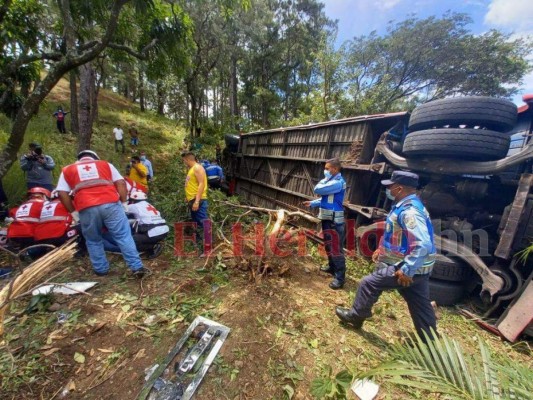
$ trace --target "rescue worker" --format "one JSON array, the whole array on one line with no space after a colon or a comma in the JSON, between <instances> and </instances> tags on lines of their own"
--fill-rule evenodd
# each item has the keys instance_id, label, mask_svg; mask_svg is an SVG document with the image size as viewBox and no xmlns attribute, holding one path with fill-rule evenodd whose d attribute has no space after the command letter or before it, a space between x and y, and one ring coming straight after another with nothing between
<instances>
[{"instance_id":1,"label":"rescue worker","mask_svg":"<svg viewBox=\"0 0 533 400\"><path fill-rule=\"evenodd\" d=\"M210 243L205 243L204 249L203 236L203 224L208 218L207 210L208 212L207 189L208 191L207 177L204 169L196 160L194 153L185 151L182 155L183 163L189 168L185 182L185 191L186 201L190 210L191 220L197 224L196 235L196 242L202 254L205 250L210 251Z\"/></svg>"},{"instance_id":2,"label":"rescue worker","mask_svg":"<svg viewBox=\"0 0 533 400\"><path fill-rule=\"evenodd\" d=\"M147 194L138 190L133 190L129 198L130 202L128 206L128 217L132 226L134 241L139 252L147 252L152 256L157 255L162 250L162 246L156 246L165 239L169 232L169 228L159 211L147 201ZM117 252L119 250L113 241L108 235L104 235L105 247L107 251Z\"/></svg>"},{"instance_id":3,"label":"rescue worker","mask_svg":"<svg viewBox=\"0 0 533 400\"><path fill-rule=\"evenodd\" d=\"M71 226L73 222L72 215L60 201L57 190L54 190L51 195L51 200L45 202L42 208L39 221L35 228L34 235L34 240L40 244L50 244L58 247L65 243L67 240L77 235L78 231L76 227Z\"/></svg>"},{"instance_id":4,"label":"rescue worker","mask_svg":"<svg viewBox=\"0 0 533 400\"><path fill-rule=\"evenodd\" d=\"M373 261L377 263L376 271L364 278L361 282L351 309L337 307L336 314L344 322L351 324L357 329L361 328L364 321L372 315L371 310L384 290L397 289L407 303L412 320L419 336L425 341L424 333L432 340L436 331L436 317L429 299L429 279L433 266L436 253L430 216L416 193L419 178L417 174L401 171L394 171L390 180L383 180L382 184L386 186L386 195L395 203L387 217L385 232L378 248L373 256Z\"/></svg>"},{"instance_id":5,"label":"rescue worker","mask_svg":"<svg viewBox=\"0 0 533 400\"><path fill-rule=\"evenodd\" d=\"M49 190L41 187L35 187L27 190L28 200L16 208L10 209L10 216L13 220L8 228L7 235L8 241L16 246L23 248L34 244L34 233L40 217L43 206L51 194Z\"/></svg>"},{"instance_id":6,"label":"rescue worker","mask_svg":"<svg viewBox=\"0 0 533 400\"><path fill-rule=\"evenodd\" d=\"M135 246L126 214L127 210L127 189L123 178L113 165L100 159L96 153L90 150L83 150L78 154L76 163L64 167L60 176L57 188L61 202L72 215L74 220L80 222L81 229L95 274L101 276L108 274L109 264L105 254L102 236L104 225L113 239L118 245L126 263L136 277L142 278L147 271L144 267ZM68 195L72 191L73 199Z\"/></svg>"},{"instance_id":7,"label":"rescue worker","mask_svg":"<svg viewBox=\"0 0 533 400\"><path fill-rule=\"evenodd\" d=\"M333 275L333 281L328 285L331 289L336 290L342 288L345 282L345 277L346 265L344 253L345 226L343 202L346 188L346 183L341 174L342 164L338 158L336 158L326 161L324 173L325 178L320 181L314 188L314 193L322 197L311 201L305 201L303 204L309 207L319 207L319 212L318 217L321 221L323 236L324 234L325 247L328 258L328 265L321 268L320 270Z\"/></svg>"},{"instance_id":8,"label":"rescue worker","mask_svg":"<svg viewBox=\"0 0 533 400\"><path fill-rule=\"evenodd\" d=\"M220 189L222 184L224 181L224 174L222 168L218 164L217 160L213 159L207 168L205 168L206 173L209 187L213 189Z\"/></svg>"},{"instance_id":9,"label":"rescue worker","mask_svg":"<svg viewBox=\"0 0 533 400\"><path fill-rule=\"evenodd\" d=\"M148 187L147 187L136 182L132 180L128 177L124 177L125 183L126 183L128 199L130 196L131 192L135 190L139 190L145 193L148 193Z\"/></svg>"}]
</instances>

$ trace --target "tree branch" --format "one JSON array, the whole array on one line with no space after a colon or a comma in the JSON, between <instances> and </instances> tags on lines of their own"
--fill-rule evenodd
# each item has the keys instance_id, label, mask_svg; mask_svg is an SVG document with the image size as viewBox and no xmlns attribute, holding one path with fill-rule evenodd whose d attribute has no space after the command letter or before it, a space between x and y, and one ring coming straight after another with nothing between
<instances>
[{"instance_id":1,"label":"tree branch","mask_svg":"<svg viewBox=\"0 0 533 400\"><path fill-rule=\"evenodd\" d=\"M132 56L141 60L146 60L148 57L148 51L152 48L158 43L158 39L155 38L139 52L126 45L119 44L110 42L107 47L117 50L123 51Z\"/></svg>"}]
</instances>

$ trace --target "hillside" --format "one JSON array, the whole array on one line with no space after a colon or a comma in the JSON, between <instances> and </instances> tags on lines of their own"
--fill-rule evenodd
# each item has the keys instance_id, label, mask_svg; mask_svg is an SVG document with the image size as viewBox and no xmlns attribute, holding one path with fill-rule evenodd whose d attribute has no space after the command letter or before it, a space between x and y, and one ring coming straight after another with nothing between
<instances>
[{"instance_id":1,"label":"hillside","mask_svg":"<svg viewBox=\"0 0 533 400\"><path fill-rule=\"evenodd\" d=\"M260 261L253 257L215 257L211 259L175 256L171 238L163 255L144 264L154 272L140 282L131 277L121 258L112 255L110 275L98 278L92 273L88 259L75 259L54 282L97 281L98 285L90 291L90 295L58 296L50 300L56 311L44 310L24 315L29 297L17 301L12 308L5 335L0 343L0 397L8 399L135 399L143 384L146 369L161 361L197 315L209 317L231 328L231 332L214 364L208 372L195 398L204 400L237 399L312 399L321 385L332 389L335 375L344 370L355 372L368 369L388 358L389 345L403 340L412 327L405 303L397 293L384 293L374 309L375 316L366 323L362 331L355 331L339 324L334 312L335 306L351 304L359 279L371 269L363 260L351 259L348 263L348 282L343 290L332 291L328 288L329 276L318 271L324 261L314 244L308 243L309 256L270 260L272 273L253 277L249 266ZM141 144L153 161L156 177L152 193L153 201L170 224L184 220L185 210L182 193L184 169L178 154L185 133L175 122L141 111L118 95L103 91L100 100L100 117L95 129L94 148L102 157L123 168L128 158L114 153L112 129L116 122L126 126L134 122L139 129ZM512 345L483 330L457 313L454 309L438 308L439 330L459 342L470 355L478 352L479 337L488 342L490 350L500 358L509 357L516 363L532 367L532 353L528 343L522 342ZM25 143L38 140L59 165L73 162L75 154L75 137L55 133L55 123L51 115L58 104L68 105L68 84L63 80L31 123ZM261 221L261 215L249 215L218 202L223 196L217 192L210 196L210 215L217 230L226 221L243 221L250 225ZM381 387L378 399L440 399L444 397L413 388L406 389L378 380ZM13 202L23 194L23 176L15 164L4 183ZM0 119L0 141L5 141L6 120ZM58 312L67 312L67 323L58 323Z\"/></svg>"},{"instance_id":2,"label":"hillside","mask_svg":"<svg viewBox=\"0 0 533 400\"><path fill-rule=\"evenodd\" d=\"M124 156L114 152L114 137L112 131L116 124L121 124L125 132L125 143L129 149L127 127L133 124L137 125L140 135L139 149L147 151L149 158L154 160L154 169L159 169L166 161L168 157L178 155L185 136L185 130L177 126L176 122L159 116L151 112L141 113L138 105L125 100L122 96L102 89L99 96L99 117L94 126L92 148L99 154L101 158L110 161L122 171L127 163L131 153L127 152ZM38 115L32 119L27 130L23 147L19 150L19 156L27 152L27 145L34 141L42 145L45 153L53 157L57 166L53 172L56 181L61 171L61 167L75 161L77 144L75 135L70 133L64 134L58 133L53 115L60 104L66 111L70 111L69 84L68 80L62 79L54 89L45 102L41 105ZM3 180L4 188L11 203L16 203L24 193L24 187L19 184L24 181L24 175L16 163ZM0 118L0 146L6 144L9 128L9 120L2 114ZM67 115L66 122L67 132L70 127L70 116Z\"/></svg>"}]
</instances>

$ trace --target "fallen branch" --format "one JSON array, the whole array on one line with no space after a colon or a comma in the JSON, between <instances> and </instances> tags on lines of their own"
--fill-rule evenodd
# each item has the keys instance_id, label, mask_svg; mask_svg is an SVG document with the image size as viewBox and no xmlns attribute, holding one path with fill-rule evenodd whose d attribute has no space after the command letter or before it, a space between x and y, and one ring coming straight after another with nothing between
<instances>
[{"instance_id":1,"label":"fallen branch","mask_svg":"<svg viewBox=\"0 0 533 400\"><path fill-rule=\"evenodd\" d=\"M62 246L52 251L31 264L19 275L14 278L11 283L0 291L0 336L3 336L4 326L4 317L8 310L11 299L18 296L34 286L46 276L50 274L53 270L66 261L71 259L75 254L77 247L76 238L72 238Z\"/></svg>"},{"instance_id":2,"label":"fallen branch","mask_svg":"<svg viewBox=\"0 0 533 400\"><path fill-rule=\"evenodd\" d=\"M229 206L255 211L272 214L277 214L281 210L282 210L286 213L287 217L300 217L306 219L306 220L315 224L317 224L321 221L319 219L311 215L305 213L301 211L290 211L282 209L279 210L268 209L267 208L250 206L246 206L225 201L221 201L219 202Z\"/></svg>"}]
</instances>

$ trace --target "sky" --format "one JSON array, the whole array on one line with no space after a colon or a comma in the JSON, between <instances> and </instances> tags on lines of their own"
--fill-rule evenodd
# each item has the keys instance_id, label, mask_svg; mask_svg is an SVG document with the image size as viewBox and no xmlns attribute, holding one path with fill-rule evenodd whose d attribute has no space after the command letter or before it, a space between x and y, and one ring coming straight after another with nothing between
<instances>
[{"instance_id":1,"label":"sky","mask_svg":"<svg viewBox=\"0 0 533 400\"><path fill-rule=\"evenodd\" d=\"M530 34L533 41L533 0L373 0L323 0L327 16L338 21L339 31L337 41L339 45L355 36L367 34L374 30L384 34L388 21L401 21L414 14L417 18L425 18L431 16L441 16L447 11L466 13L472 18L473 22L469 27L473 33L481 33L494 28L521 37L526 37ZM524 78L524 83L519 94L513 100L519 105L523 104L521 99L523 93L533 93L533 72Z\"/></svg>"}]
</instances>

